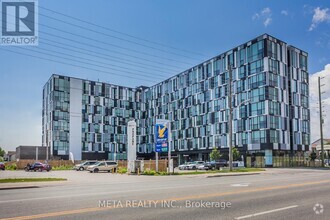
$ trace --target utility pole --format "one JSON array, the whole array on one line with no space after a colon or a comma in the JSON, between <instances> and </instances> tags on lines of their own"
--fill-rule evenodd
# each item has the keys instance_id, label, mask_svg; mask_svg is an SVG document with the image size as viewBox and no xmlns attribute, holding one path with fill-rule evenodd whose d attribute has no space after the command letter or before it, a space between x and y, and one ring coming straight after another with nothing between
<instances>
[{"instance_id":1,"label":"utility pole","mask_svg":"<svg viewBox=\"0 0 330 220\"><path fill-rule=\"evenodd\" d=\"M228 88L229 92L228 99L229 115L228 120L228 127L229 131L228 140L227 144L229 148L229 167L231 172L233 170L233 166L232 161L233 163L232 146L232 87L232 67L230 63L229 65L229 77Z\"/></svg>"},{"instance_id":2,"label":"utility pole","mask_svg":"<svg viewBox=\"0 0 330 220\"><path fill-rule=\"evenodd\" d=\"M46 150L46 160L48 164L49 156L49 147L47 143Z\"/></svg>"},{"instance_id":3,"label":"utility pole","mask_svg":"<svg viewBox=\"0 0 330 220\"><path fill-rule=\"evenodd\" d=\"M323 135L323 125L324 121L322 113L322 99L321 94L322 94L321 90L321 86L324 86L322 85L321 84L321 79L325 77L318 77L318 81L319 97L319 114L320 120L319 118L320 122L320 134L321 150L321 163L323 168L324 166L324 152Z\"/></svg>"},{"instance_id":4,"label":"utility pole","mask_svg":"<svg viewBox=\"0 0 330 220\"><path fill-rule=\"evenodd\" d=\"M171 174L171 172L173 165L171 162L171 143L172 139L171 134L171 126L170 121L168 121L166 127L167 125L168 133L168 173Z\"/></svg>"},{"instance_id":5,"label":"utility pole","mask_svg":"<svg viewBox=\"0 0 330 220\"><path fill-rule=\"evenodd\" d=\"M114 155L114 161L117 161L117 157L118 147L118 143L116 142L114 142L114 149L115 147L114 152L115 150Z\"/></svg>"}]
</instances>

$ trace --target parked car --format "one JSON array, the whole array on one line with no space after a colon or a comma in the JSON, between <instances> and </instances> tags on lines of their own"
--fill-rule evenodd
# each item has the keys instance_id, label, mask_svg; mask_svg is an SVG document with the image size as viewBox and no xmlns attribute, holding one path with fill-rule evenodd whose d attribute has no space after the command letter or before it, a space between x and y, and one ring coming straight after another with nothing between
<instances>
[{"instance_id":1,"label":"parked car","mask_svg":"<svg viewBox=\"0 0 330 220\"><path fill-rule=\"evenodd\" d=\"M195 170L200 166L205 164L205 162L203 161L195 161L193 162L187 166L187 169L190 170Z\"/></svg>"},{"instance_id":2,"label":"parked car","mask_svg":"<svg viewBox=\"0 0 330 220\"><path fill-rule=\"evenodd\" d=\"M204 164L197 167L198 170L211 170L212 168L212 163L211 165L208 161L207 163L204 163Z\"/></svg>"},{"instance_id":3,"label":"parked car","mask_svg":"<svg viewBox=\"0 0 330 220\"><path fill-rule=\"evenodd\" d=\"M117 162L113 161L100 161L102 162L98 162L95 164L87 167L87 171L88 171L95 173L99 172L100 171L108 171L106 172L116 171L118 165Z\"/></svg>"},{"instance_id":4,"label":"parked car","mask_svg":"<svg viewBox=\"0 0 330 220\"><path fill-rule=\"evenodd\" d=\"M187 166L192 163L190 162L186 162L186 163L179 165L178 169L179 167L179 170L183 170L187 169Z\"/></svg>"},{"instance_id":5,"label":"parked car","mask_svg":"<svg viewBox=\"0 0 330 220\"><path fill-rule=\"evenodd\" d=\"M41 171L41 172L45 170L45 171L49 172L52 168L49 164L44 164L40 162L37 162L30 164L28 162L27 166L25 166L24 170L27 171Z\"/></svg>"},{"instance_id":6,"label":"parked car","mask_svg":"<svg viewBox=\"0 0 330 220\"><path fill-rule=\"evenodd\" d=\"M2 162L0 162L0 170L5 170L5 164Z\"/></svg>"},{"instance_id":7,"label":"parked car","mask_svg":"<svg viewBox=\"0 0 330 220\"><path fill-rule=\"evenodd\" d=\"M330 166L330 159L324 159L324 162L325 166Z\"/></svg>"},{"instance_id":8,"label":"parked car","mask_svg":"<svg viewBox=\"0 0 330 220\"><path fill-rule=\"evenodd\" d=\"M228 161L224 159L221 159L216 162L218 163L220 167L227 167L228 165Z\"/></svg>"},{"instance_id":9,"label":"parked car","mask_svg":"<svg viewBox=\"0 0 330 220\"><path fill-rule=\"evenodd\" d=\"M228 165L228 164L227 160L223 159L219 159L221 160L208 162L205 165L205 169L210 170L217 170L221 168L222 167L227 167Z\"/></svg>"},{"instance_id":10,"label":"parked car","mask_svg":"<svg viewBox=\"0 0 330 220\"><path fill-rule=\"evenodd\" d=\"M99 161L86 161L80 164L75 165L73 169L78 171L82 171L87 169L87 167L93 165L97 163Z\"/></svg>"}]
</instances>

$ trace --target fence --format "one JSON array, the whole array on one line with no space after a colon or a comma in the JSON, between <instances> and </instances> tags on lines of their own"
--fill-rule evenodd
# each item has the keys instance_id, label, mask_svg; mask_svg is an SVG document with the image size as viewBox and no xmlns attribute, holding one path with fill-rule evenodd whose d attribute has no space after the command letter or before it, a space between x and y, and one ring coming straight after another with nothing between
<instances>
[{"instance_id":1,"label":"fence","mask_svg":"<svg viewBox=\"0 0 330 220\"><path fill-rule=\"evenodd\" d=\"M72 161L68 160L51 160L47 162L53 167L64 166L73 166L74 164ZM17 165L17 169L24 169L25 166L29 163L31 164L35 162L35 160L18 160L20 161L12 162L8 162L7 161L6 166L12 165L10 164L15 164ZM144 160L144 170L156 170L156 160ZM167 160L159 160L158 163L158 170L161 172L167 171ZM125 160L119 160L118 162L117 160L118 166L119 168L124 167L126 168L127 166L127 161ZM84 162L82 161L75 161L75 164L77 164Z\"/></svg>"},{"instance_id":2,"label":"fence","mask_svg":"<svg viewBox=\"0 0 330 220\"><path fill-rule=\"evenodd\" d=\"M286 156L274 156L273 159L273 167L321 167L321 161L311 161L307 160L307 158L299 156L295 156L291 157L288 155L284 155ZM246 166L249 167L265 167L265 161L264 156L256 156L252 158L253 157L248 156L246 159Z\"/></svg>"}]
</instances>

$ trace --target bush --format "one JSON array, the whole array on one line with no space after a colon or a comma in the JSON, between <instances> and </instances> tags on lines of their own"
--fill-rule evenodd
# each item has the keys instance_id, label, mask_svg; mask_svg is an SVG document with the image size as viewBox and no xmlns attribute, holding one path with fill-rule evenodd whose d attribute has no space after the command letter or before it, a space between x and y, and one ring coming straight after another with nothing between
<instances>
[{"instance_id":1,"label":"bush","mask_svg":"<svg viewBox=\"0 0 330 220\"><path fill-rule=\"evenodd\" d=\"M128 173L127 172L127 168L123 167L121 167L117 169L117 173L122 174Z\"/></svg>"},{"instance_id":2,"label":"bush","mask_svg":"<svg viewBox=\"0 0 330 220\"><path fill-rule=\"evenodd\" d=\"M165 171L157 172L154 170L150 170L148 169L144 171L143 174L144 175L148 175L161 176L165 176L170 175ZM174 173L174 175L176 175L179 173Z\"/></svg>"},{"instance_id":3,"label":"bush","mask_svg":"<svg viewBox=\"0 0 330 220\"><path fill-rule=\"evenodd\" d=\"M143 173L143 175L156 175L156 171L154 170L145 170Z\"/></svg>"},{"instance_id":4,"label":"bush","mask_svg":"<svg viewBox=\"0 0 330 220\"><path fill-rule=\"evenodd\" d=\"M317 157L316 151L315 153L314 151L310 153L312 154L309 155L309 157L311 161L315 161L315 160Z\"/></svg>"},{"instance_id":5,"label":"bush","mask_svg":"<svg viewBox=\"0 0 330 220\"><path fill-rule=\"evenodd\" d=\"M59 165L61 166L56 166L52 167L52 170L56 170L54 171L59 170L72 170L73 168L73 166L71 165Z\"/></svg>"},{"instance_id":6,"label":"bush","mask_svg":"<svg viewBox=\"0 0 330 220\"><path fill-rule=\"evenodd\" d=\"M17 165L14 163L8 166L6 166L6 170L17 170Z\"/></svg>"}]
</instances>

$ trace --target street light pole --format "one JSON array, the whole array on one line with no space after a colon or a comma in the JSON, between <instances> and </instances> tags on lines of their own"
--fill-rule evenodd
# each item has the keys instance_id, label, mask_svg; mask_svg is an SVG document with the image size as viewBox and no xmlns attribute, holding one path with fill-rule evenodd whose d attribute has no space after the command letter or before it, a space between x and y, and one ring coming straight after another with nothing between
<instances>
[{"instance_id":1,"label":"street light pole","mask_svg":"<svg viewBox=\"0 0 330 220\"><path fill-rule=\"evenodd\" d=\"M114 152L115 150L114 155L114 160L117 161L117 155L118 147L118 143L116 142L114 142Z\"/></svg>"},{"instance_id":2,"label":"street light pole","mask_svg":"<svg viewBox=\"0 0 330 220\"><path fill-rule=\"evenodd\" d=\"M229 132L227 144L229 148L229 166L231 172L233 170L233 166L232 161L233 163L232 146L232 87L232 67L230 63L229 65L229 77L228 88L229 92L228 99L229 115L228 120L228 126Z\"/></svg>"},{"instance_id":3,"label":"street light pole","mask_svg":"<svg viewBox=\"0 0 330 220\"><path fill-rule=\"evenodd\" d=\"M322 110L322 106L321 89L321 77L318 77L318 81L319 97L319 114L320 120L319 118L320 122L320 134L321 150L321 162L323 168L324 166L324 152L323 135L323 124L324 120L323 122Z\"/></svg>"}]
</instances>

